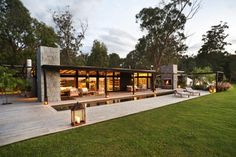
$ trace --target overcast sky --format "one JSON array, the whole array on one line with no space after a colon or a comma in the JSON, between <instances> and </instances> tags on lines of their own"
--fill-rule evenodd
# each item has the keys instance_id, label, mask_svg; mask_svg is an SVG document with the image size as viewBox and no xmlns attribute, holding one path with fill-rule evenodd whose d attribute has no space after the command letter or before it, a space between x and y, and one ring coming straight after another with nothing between
<instances>
[{"instance_id":1,"label":"overcast sky","mask_svg":"<svg viewBox=\"0 0 236 157\"><path fill-rule=\"evenodd\" d=\"M85 40L83 40L83 44L82 51L87 53L90 52L93 41L96 39L103 42L107 45L109 53L118 53L121 57L125 57L127 53L133 50L138 39L142 36L142 32L140 30L139 25L135 20L135 16L143 7L153 7L157 6L160 0L22 0L23 3L30 12L32 16L45 23L53 27L52 16L51 18L52 11L56 11L65 8L68 4L74 17L75 26L79 26L78 20L88 20L88 29L86 33ZM186 33L189 37L186 42L189 48L187 54L196 54L202 44L201 40L203 35L213 25L217 25L222 21L227 22L230 28L226 32L230 34L226 41L233 43L227 48L229 52L234 52L236 49L236 21L235 17L236 13L236 0L202 0L201 7L197 14L191 20L187 22L185 30Z\"/></svg>"}]
</instances>

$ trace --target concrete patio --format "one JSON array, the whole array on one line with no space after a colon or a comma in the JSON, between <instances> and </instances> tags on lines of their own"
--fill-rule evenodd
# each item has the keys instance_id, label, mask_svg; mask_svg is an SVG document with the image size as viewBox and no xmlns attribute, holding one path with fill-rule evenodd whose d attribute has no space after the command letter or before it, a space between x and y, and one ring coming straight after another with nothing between
<instances>
[{"instance_id":1,"label":"concrete patio","mask_svg":"<svg viewBox=\"0 0 236 157\"><path fill-rule=\"evenodd\" d=\"M54 109L49 105L42 105L38 102L28 102L23 103L21 102L16 102L10 105L0 105L0 146L31 138L39 136L57 132L74 128L70 124L70 111L68 110L59 112ZM92 107L87 108L87 123L83 126L92 124L124 116L140 112L145 111L164 106L198 97L199 96L192 96L189 98L180 98L176 97L172 94L168 95L143 99L112 104ZM210 93L201 90L201 97Z\"/></svg>"}]
</instances>

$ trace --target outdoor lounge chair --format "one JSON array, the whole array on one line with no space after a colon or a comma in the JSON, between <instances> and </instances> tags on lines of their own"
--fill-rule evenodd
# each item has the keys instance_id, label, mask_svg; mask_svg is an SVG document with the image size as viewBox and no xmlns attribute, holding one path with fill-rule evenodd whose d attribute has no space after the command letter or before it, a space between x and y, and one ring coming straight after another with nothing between
<instances>
[{"instance_id":1,"label":"outdoor lounge chair","mask_svg":"<svg viewBox=\"0 0 236 157\"><path fill-rule=\"evenodd\" d=\"M79 90L76 88L72 87L69 92L69 96L79 96Z\"/></svg>"},{"instance_id":2,"label":"outdoor lounge chair","mask_svg":"<svg viewBox=\"0 0 236 157\"><path fill-rule=\"evenodd\" d=\"M191 94L188 92L183 91L185 90L180 89L176 89L174 93L175 96L182 96L180 97L187 96L189 98Z\"/></svg>"},{"instance_id":3,"label":"outdoor lounge chair","mask_svg":"<svg viewBox=\"0 0 236 157\"><path fill-rule=\"evenodd\" d=\"M190 87L186 87L185 90L185 91L190 93L191 95L195 95L195 94L199 96L200 96L200 92L194 90Z\"/></svg>"},{"instance_id":4,"label":"outdoor lounge chair","mask_svg":"<svg viewBox=\"0 0 236 157\"><path fill-rule=\"evenodd\" d=\"M89 94L88 88L79 88L79 90L80 96L81 96Z\"/></svg>"}]
</instances>

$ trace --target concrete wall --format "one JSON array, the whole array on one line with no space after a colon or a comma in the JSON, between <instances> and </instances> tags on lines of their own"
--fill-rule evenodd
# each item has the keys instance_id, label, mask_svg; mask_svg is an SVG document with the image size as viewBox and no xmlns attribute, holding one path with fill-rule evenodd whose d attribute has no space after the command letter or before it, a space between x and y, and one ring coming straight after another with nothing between
<instances>
[{"instance_id":1,"label":"concrete wall","mask_svg":"<svg viewBox=\"0 0 236 157\"><path fill-rule=\"evenodd\" d=\"M166 88L170 89L171 88L176 89L177 87L178 78L177 73L178 72L177 65L164 65L160 67L161 79L162 84L162 88ZM168 86L164 85L164 80L166 79L170 79L171 81L171 85Z\"/></svg>"},{"instance_id":2,"label":"concrete wall","mask_svg":"<svg viewBox=\"0 0 236 157\"><path fill-rule=\"evenodd\" d=\"M54 48L41 46L38 50L37 53L37 86L38 100L42 102L43 102L45 98L44 81L44 77L42 67L42 65L60 65L60 49L58 48ZM61 101L60 92L60 75L59 71L55 70L45 70L46 78L46 82L47 92L48 102L50 102Z\"/></svg>"}]
</instances>

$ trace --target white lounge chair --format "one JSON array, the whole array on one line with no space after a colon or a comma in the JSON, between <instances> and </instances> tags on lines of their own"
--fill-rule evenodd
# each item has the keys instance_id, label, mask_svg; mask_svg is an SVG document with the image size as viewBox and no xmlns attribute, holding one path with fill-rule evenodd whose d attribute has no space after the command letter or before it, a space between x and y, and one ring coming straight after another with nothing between
<instances>
[{"instance_id":1,"label":"white lounge chair","mask_svg":"<svg viewBox=\"0 0 236 157\"><path fill-rule=\"evenodd\" d=\"M191 94L188 92L186 92L182 89L176 89L174 93L175 96L181 96L179 97L187 96L189 98Z\"/></svg>"},{"instance_id":2,"label":"white lounge chair","mask_svg":"<svg viewBox=\"0 0 236 157\"><path fill-rule=\"evenodd\" d=\"M69 92L69 96L79 96L79 90L76 88L72 87Z\"/></svg>"},{"instance_id":3,"label":"white lounge chair","mask_svg":"<svg viewBox=\"0 0 236 157\"><path fill-rule=\"evenodd\" d=\"M79 88L79 90L80 96L87 95L89 93L88 88L84 87L85 88Z\"/></svg>"},{"instance_id":4,"label":"white lounge chair","mask_svg":"<svg viewBox=\"0 0 236 157\"><path fill-rule=\"evenodd\" d=\"M199 96L200 96L200 92L194 90L190 87L186 87L185 90L185 91L190 93L191 95L195 95L195 94Z\"/></svg>"}]
</instances>

